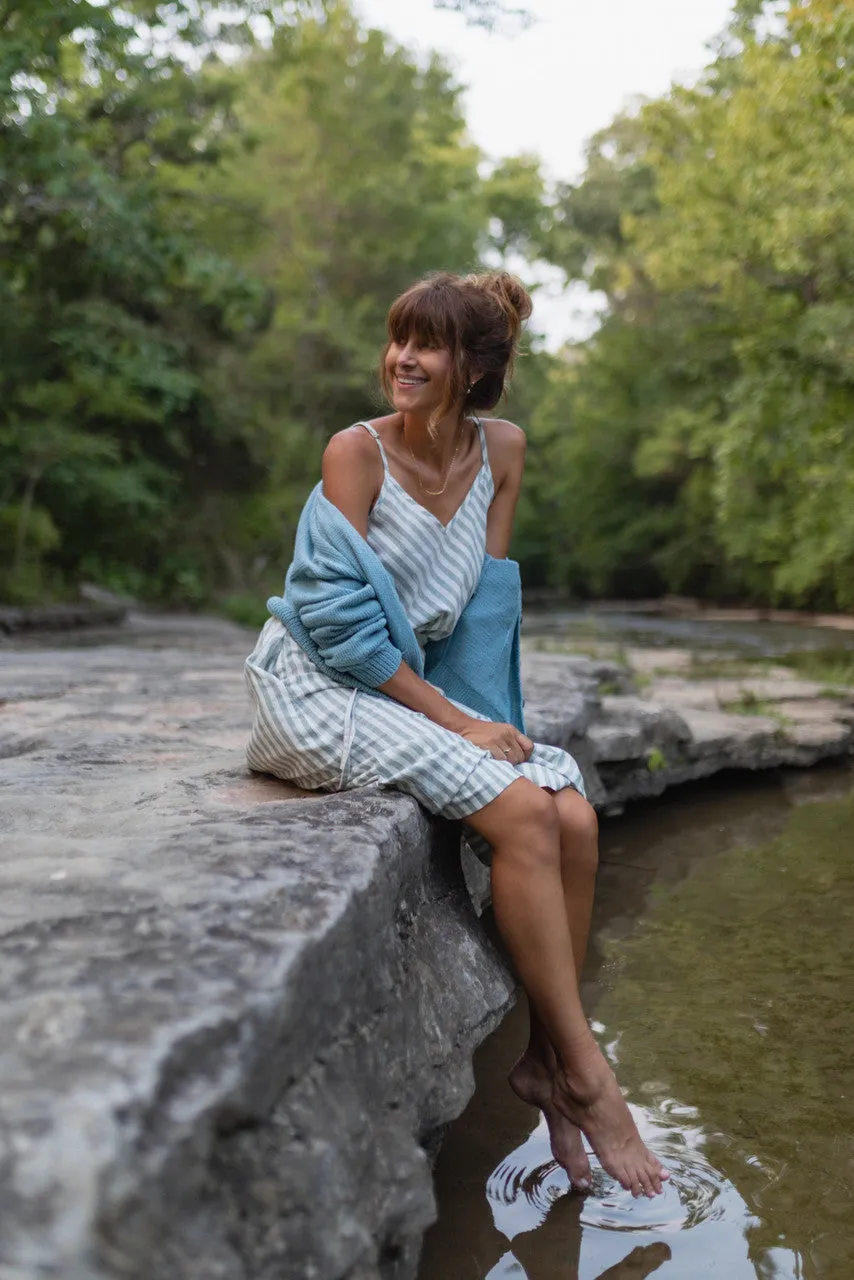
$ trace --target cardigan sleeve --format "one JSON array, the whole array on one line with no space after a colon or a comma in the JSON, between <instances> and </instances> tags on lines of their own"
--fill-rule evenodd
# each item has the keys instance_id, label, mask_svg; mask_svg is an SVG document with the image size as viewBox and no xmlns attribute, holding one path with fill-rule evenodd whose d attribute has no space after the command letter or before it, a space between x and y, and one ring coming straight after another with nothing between
<instances>
[{"instance_id":1,"label":"cardigan sleeve","mask_svg":"<svg viewBox=\"0 0 854 1280\"><path fill-rule=\"evenodd\" d=\"M299 607L300 619L324 663L334 671L348 674L373 689L384 683L396 673L402 661L402 653L391 643L386 617L371 584L339 579L324 583L314 599L305 599Z\"/></svg>"},{"instance_id":2,"label":"cardigan sleeve","mask_svg":"<svg viewBox=\"0 0 854 1280\"><path fill-rule=\"evenodd\" d=\"M331 675L348 677L367 688L377 688L393 676L401 665L402 653L390 639L386 616L371 584L336 576L325 578L311 578L296 572L289 575L285 595L267 600L268 611L282 621L297 641L314 661Z\"/></svg>"},{"instance_id":3,"label":"cardigan sleeve","mask_svg":"<svg viewBox=\"0 0 854 1280\"><path fill-rule=\"evenodd\" d=\"M355 686L374 690L393 676L404 659L421 674L424 661L389 574L367 543L332 504L323 497L320 483L309 497L299 521L292 563L286 576L283 596L270 598L267 609L281 620L311 659L330 676Z\"/></svg>"}]
</instances>

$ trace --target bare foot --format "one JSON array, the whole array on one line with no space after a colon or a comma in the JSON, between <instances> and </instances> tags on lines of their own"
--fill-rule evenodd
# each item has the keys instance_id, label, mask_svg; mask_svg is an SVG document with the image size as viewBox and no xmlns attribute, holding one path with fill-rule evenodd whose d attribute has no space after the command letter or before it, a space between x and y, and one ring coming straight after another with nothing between
<instances>
[{"instance_id":1,"label":"bare foot","mask_svg":"<svg viewBox=\"0 0 854 1280\"><path fill-rule=\"evenodd\" d=\"M566 1171L574 1188L578 1190L589 1190L591 1183L591 1170L579 1128L561 1111L555 1106L552 1095L553 1085L553 1073L546 1064L529 1050L519 1060L510 1073L509 1082L513 1090L521 1100L540 1109L545 1116L549 1131L551 1148L554 1158Z\"/></svg>"},{"instance_id":2,"label":"bare foot","mask_svg":"<svg viewBox=\"0 0 854 1280\"><path fill-rule=\"evenodd\" d=\"M597 1052L590 1065L590 1074L581 1085L573 1069L572 1076L559 1066L554 1076L552 1098L554 1107L586 1135L605 1170L636 1197L643 1195L651 1197L662 1192L662 1183L671 1176L643 1143L612 1071Z\"/></svg>"}]
</instances>

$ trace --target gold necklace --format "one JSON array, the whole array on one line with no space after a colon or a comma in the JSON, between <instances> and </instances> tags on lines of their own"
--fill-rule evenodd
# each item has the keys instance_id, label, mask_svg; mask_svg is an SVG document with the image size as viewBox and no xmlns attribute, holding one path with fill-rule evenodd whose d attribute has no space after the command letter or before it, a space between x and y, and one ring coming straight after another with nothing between
<instances>
[{"instance_id":1,"label":"gold necklace","mask_svg":"<svg viewBox=\"0 0 854 1280\"><path fill-rule=\"evenodd\" d=\"M445 492L453 466L456 460L462 440L464 420L461 418L457 438L457 442L447 470L444 484L440 490L430 490L424 485L416 457L406 437L404 421L403 428L403 437L412 458L420 488L426 494L430 496L440 496Z\"/></svg>"}]
</instances>

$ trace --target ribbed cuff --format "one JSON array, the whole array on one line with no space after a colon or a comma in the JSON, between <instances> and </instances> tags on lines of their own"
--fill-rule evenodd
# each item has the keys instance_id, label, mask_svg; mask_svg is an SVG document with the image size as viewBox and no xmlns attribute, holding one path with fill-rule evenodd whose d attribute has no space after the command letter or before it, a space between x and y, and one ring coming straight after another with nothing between
<instances>
[{"instance_id":1,"label":"ribbed cuff","mask_svg":"<svg viewBox=\"0 0 854 1280\"><path fill-rule=\"evenodd\" d=\"M370 688L377 688L395 675L402 662L402 653L390 643L383 646L367 660L354 666L350 670L354 677Z\"/></svg>"}]
</instances>

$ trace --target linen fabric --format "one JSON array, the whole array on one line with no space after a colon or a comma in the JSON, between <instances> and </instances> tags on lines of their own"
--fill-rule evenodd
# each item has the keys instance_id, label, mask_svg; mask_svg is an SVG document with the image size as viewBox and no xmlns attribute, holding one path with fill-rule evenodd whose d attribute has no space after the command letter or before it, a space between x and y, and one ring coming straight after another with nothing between
<instances>
[{"instance_id":1,"label":"linen fabric","mask_svg":"<svg viewBox=\"0 0 854 1280\"><path fill-rule=\"evenodd\" d=\"M517 563L484 555L480 577L449 637L418 641L392 577L377 554L334 504L327 500L319 483L307 499L298 525L293 560L287 572L283 596L268 599L269 612L280 619L314 664L325 674L347 686L371 693L393 676L403 660L420 676L443 688L449 698L463 702L490 719L524 728L520 670L521 582Z\"/></svg>"},{"instance_id":2,"label":"linen fabric","mask_svg":"<svg viewBox=\"0 0 854 1280\"><path fill-rule=\"evenodd\" d=\"M277 615L267 621L244 668L255 712L247 750L248 765L307 788L334 791L370 786L397 789L415 796L429 811L453 819L464 819L492 801L520 776L555 791L571 786L584 795L583 779L574 758L560 748L536 743L530 759L518 765L493 758L489 752L397 702L360 687L348 687L313 660ZM451 636L485 571L486 520L494 489L482 423L477 422L483 465L460 506L446 526L406 491L391 473L380 438L370 424L362 423L378 444L384 470L383 485L368 519L367 544L389 575L420 651ZM451 696L451 700L468 714L482 719L493 718Z\"/></svg>"},{"instance_id":3,"label":"linen fabric","mask_svg":"<svg viewBox=\"0 0 854 1280\"><path fill-rule=\"evenodd\" d=\"M325 499L320 482L309 495L299 520L292 563L287 571L283 596L268 599L268 610L281 621L322 673L350 687L371 691L392 677L404 659L420 677L424 674L424 659L392 579L379 557L335 505Z\"/></svg>"}]
</instances>

